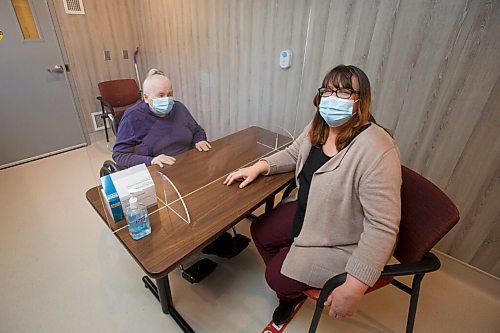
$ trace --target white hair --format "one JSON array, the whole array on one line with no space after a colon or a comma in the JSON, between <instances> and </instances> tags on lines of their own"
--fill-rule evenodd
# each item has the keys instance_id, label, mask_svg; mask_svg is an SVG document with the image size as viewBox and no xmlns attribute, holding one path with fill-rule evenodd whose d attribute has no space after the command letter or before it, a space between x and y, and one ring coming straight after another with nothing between
<instances>
[{"instance_id":1,"label":"white hair","mask_svg":"<svg viewBox=\"0 0 500 333\"><path fill-rule=\"evenodd\" d=\"M158 82L157 80L165 81L166 80L170 82L169 78L165 76L164 72L161 70L153 68L148 73L148 74L143 83L143 93L149 96L152 92L156 82Z\"/></svg>"}]
</instances>

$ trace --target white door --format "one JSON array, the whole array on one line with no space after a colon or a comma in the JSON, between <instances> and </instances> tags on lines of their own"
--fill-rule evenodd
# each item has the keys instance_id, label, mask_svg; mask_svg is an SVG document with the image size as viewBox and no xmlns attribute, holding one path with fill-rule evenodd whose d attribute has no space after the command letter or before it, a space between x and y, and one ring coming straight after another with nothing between
<instances>
[{"instance_id":1,"label":"white door","mask_svg":"<svg viewBox=\"0 0 500 333\"><path fill-rule=\"evenodd\" d=\"M20 163L86 145L86 138L76 108L54 28L46 1L36 0L0 0L0 87L0 169Z\"/></svg>"}]
</instances>

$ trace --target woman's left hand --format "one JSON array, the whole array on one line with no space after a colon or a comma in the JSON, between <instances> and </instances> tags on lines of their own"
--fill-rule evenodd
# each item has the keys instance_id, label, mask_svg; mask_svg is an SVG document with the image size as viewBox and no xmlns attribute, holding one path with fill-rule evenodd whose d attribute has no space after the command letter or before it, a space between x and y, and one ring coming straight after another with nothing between
<instances>
[{"instance_id":1,"label":"woman's left hand","mask_svg":"<svg viewBox=\"0 0 500 333\"><path fill-rule=\"evenodd\" d=\"M324 305L326 306L330 306L329 313L330 316L338 319L351 316L356 312L360 301L368 288L368 286L355 278L348 274L347 277L346 282L332 291Z\"/></svg>"},{"instance_id":2,"label":"woman's left hand","mask_svg":"<svg viewBox=\"0 0 500 333\"><path fill-rule=\"evenodd\" d=\"M210 144L206 141L200 141L196 143L195 146L198 151L207 151L211 148L212 148Z\"/></svg>"}]
</instances>

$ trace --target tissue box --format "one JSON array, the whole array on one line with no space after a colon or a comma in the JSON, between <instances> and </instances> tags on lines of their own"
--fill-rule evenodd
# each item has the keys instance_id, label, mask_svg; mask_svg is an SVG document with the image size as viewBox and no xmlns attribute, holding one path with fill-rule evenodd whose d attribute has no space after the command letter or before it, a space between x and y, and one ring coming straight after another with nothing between
<instances>
[{"instance_id":1,"label":"tissue box","mask_svg":"<svg viewBox=\"0 0 500 333\"><path fill-rule=\"evenodd\" d=\"M157 204L155 186L151 176L145 164L141 164L130 168L101 177L103 196L106 200L106 205L115 222L121 221L124 217L123 211L128 208L130 195L129 192L130 189L139 189L143 191L138 197L138 201L143 205L150 207Z\"/></svg>"},{"instance_id":2,"label":"tissue box","mask_svg":"<svg viewBox=\"0 0 500 333\"><path fill-rule=\"evenodd\" d=\"M122 220L124 217L123 209L117 192L110 175L101 177L102 190L101 190L104 200L103 200L109 213L110 213L112 217L115 222Z\"/></svg>"}]
</instances>

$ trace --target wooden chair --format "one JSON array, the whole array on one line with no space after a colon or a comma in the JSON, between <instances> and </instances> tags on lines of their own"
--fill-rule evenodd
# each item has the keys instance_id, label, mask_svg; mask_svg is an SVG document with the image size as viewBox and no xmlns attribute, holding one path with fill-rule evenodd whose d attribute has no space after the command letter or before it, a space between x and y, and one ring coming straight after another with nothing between
<instances>
[{"instance_id":1,"label":"wooden chair","mask_svg":"<svg viewBox=\"0 0 500 333\"><path fill-rule=\"evenodd\" d=\"M107 121L109 121L112 131L116 136L119 122L125 110L139 101L142 95L136 82L134 79L117 79L119 80L104 81L97 84L101 95L96 98L100 101L102 111L101 118L103 119L106 137L106 139L109 143L109 138L107 128Z\"/></svg>"}]
</instances>

